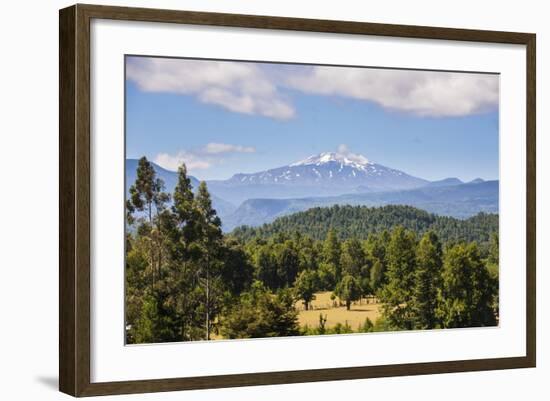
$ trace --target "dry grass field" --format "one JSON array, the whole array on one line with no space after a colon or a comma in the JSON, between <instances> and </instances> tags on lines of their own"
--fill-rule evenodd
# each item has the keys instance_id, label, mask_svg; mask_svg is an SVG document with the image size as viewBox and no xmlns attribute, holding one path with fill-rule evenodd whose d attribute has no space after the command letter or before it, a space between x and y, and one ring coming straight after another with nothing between
<instances>
[{"instance_id":1,"label":"dry grass field","mask_svg":"<svg viewBox=\"0 0 550 401\"><path fill-rule=\"evenodd\" d=\"M327 328L332 328L338 323L344 324L347 322L355 332L358 327L364 323L367 317L374 323L380 315L381 303L375 303L371 299L368 304L366 298L359 301L352 303L351 310L347 311L345 305L338 307L338 298L331 300L331 292L321 292L316 294L316 299L312 302L308 311L306 311L302 302L297 302L296 307L299 311L298 321L302 327L307 325L311 328L316 328L319 324L319 316L321 313L327 318L326 325Z\"/></svg>"}]
</instances>

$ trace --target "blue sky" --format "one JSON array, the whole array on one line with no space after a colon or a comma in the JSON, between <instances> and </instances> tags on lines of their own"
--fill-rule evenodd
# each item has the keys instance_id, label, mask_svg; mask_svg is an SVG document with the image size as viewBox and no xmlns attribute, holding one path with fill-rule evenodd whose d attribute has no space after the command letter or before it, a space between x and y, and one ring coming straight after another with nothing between
<instances>
[{"instance_id":1,"label":"blue sky","mask_svg":"<svg viewBox=\"0 0 550 401\"><path fill-rule=\"evenodd\" d=\"M144 155L166 168L173 169L182 161L186 162L191 173L200 179L225 179L238 172L256 172L292 163L317 153L337 150L340 145L375 162L430 180L452 177L468 180L478 177L485 179L498 179L498 75L372 69L340 67L321 67L252 63L140 58L130 57L127 61L126 106L126 150L128 159Z\"/></svg>"}]
</instances>

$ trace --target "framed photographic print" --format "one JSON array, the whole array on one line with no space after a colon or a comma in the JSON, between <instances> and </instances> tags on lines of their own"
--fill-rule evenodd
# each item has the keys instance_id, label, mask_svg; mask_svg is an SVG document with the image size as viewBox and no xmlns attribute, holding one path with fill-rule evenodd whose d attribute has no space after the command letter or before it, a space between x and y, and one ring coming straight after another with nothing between
<instances>
[{"instance_id":1,"label":"framed photographic print","mask_svg":"<svg viewBox=\"0 0 550 401\"><path fill-rule=\"evenodd\" d=\"M535 34L86 5L76 5L60 11L60 391L76 396L132 393L534 367L536 359L535 270Z\"/></svg>"}]
</instances>

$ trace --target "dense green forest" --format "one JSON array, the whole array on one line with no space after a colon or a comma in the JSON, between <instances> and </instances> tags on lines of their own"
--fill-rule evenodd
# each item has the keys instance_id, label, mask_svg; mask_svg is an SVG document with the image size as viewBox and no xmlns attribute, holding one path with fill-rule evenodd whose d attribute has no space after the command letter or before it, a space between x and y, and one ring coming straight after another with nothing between
<instances>
[{"instance_id":1,"label":"dense green forest","mask_svg":"<svg viewBox=\"0 0 550 401\"><path fill-rule=\"evenodd\" d=\"M498 215L482 213L464 220L451 217L434 215L427 212L410 206L394 205L375 207L340 205L335 205L331 207L316 207L309 210L278 218L273 222L256 228L247 226L242 226L235 229L232 234L240 239L247 241L254 237L269 238L276 234L297 232L306 234L317 240L324 239L331 228L337 231L339 238L344 240L350 238L368 239L369 234L378 233L400 225L421 235L428 231L434 231L442 242L455 241L461 241L485 243L490 240L490 234L498 231Z\"/></svg>"},{"instance_id":2,"label":"dense green forest","mask_svg":"<svg viewBox=\"0 0 550 401\"><path fill-rule=\"evenodd\" d=\"M258 229L241 228L229 235L222 234L221 222L213 208L207 185L203 181L194 194L184 164L179 168L177 184L172 194L165 193L163 184L146 158L141 158L127 201L126 264L126 338L128 343L139 343L284 336L351 332L355 330L343 322L335 328L328 329L321 313L318 327L299 327L296 302L302 302L306 310L318 291L330 291L349 308L351 303L365 296L376 297L383 305L383 315L373 323L368 318L356 331L367 332L376 331L489 326L498 324L498 216L481 214L465 221L435 216L407 206L368 208L342 206L312 210L282 218Z\"/></svg>"}]
</instances>

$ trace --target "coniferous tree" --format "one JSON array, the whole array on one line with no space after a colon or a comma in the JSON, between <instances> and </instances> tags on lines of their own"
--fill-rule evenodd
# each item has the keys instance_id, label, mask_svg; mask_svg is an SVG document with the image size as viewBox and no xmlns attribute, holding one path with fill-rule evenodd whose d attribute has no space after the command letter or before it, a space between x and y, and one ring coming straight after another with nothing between
<instances>
[{"instance_id":1,"label":"coniferous tree","mask_svg":"<svg viewBox=\"0 0 550 401\"><path fill-rule=\"evenodd\" d=\"M142 157L139 161L136 173L136 179L135 183L131 185L129 190L130 196L126 205L129 221L135 221L133 215L136 211L145 212L146 220L139 225L138 232L146 235L149 239L150 264L149 268L151 277L151 287L154 291L154 284L160 273L162 262L162 254L155 251L160 249L164 240L163 234L155 224L157 223L156 218L164 209L166 203L169 199L169 195L163 192L164 188L164 183L161 178L157 178L153 165L148 161L146 157Z\"/></svg>"},{"instance_id":2,"label":"coniferous tree","mask_svg":"<svg viewBox=\"0 0 550 401\"><path fill-rule=\"evenodd\" d=\"M361 240L368 239L369 234L380 234L382 244L386 243L385 238L388 234L383 232L400 225L409 230L413 231L420 236L430 230L434 230L442 242L447 243L451 241L477 241L480 245L488 243L492 232L498 231L498 214L480 213L466 219L459 219L451 217L435 215L414 207L401 205L389 205L381 207L349 206L317 207L308 210L277 218L273 222L257 227L238 227L231 233L245 241L257 237L267 239L282 233L298 233L310 235L314 240L325 240L330 230L337 230L339 239L343 240L354 237Z\"/></svg>"},{"instance_id":3,"label":"coniferous tree","mask_svg":"<svg viewBox=\"0 0 550 401\"><path fill-rule=\"evenodd\" d=\"M318 277L316 272L311 270L303 270L298 276L294 284L294 290L297 298L303 300L305 310L309 310L309 306L311 301L315 299L315 293L318 289Z\"/></svg>"},{"instance_id":4,"label":"coniferous tree","mask_svg":"<svg viewBox=\"0 0 550 401\"><path fill-rule=\"evenodd\" d=\"M292 240L286 240L282 243L274 245L274 252L275 262L277 266L277 278L278 284L277 288L282 288L291 286L294 282L298 273L299 267L299 261L300 263L298 252Z\"/></svg>"},{"instance_id":5,"label":"coniferous tree","mask_svg":"<svg viewBox=\"0 0 550 401\"><path fill-rule=\"evenodd\" d=\"M205 339L209 341L211 333L212 322L220 306L218 297L221 293L220 266L219 260L220 254L222 235L221 226L221 221L212 206L212 201L205 182L203 180L199 185L197 194L194 200L195 208L198 214L197 225L198 234L197 249L200 254L199 261L199 274L204 293L204 303L201 307L204 309L205 321Z\"/></svg>"},{"instance_id":6,"label":"coniferous tree","mask_svg":"<svg viewBox=\"0 0 550 401\"><path fill-rule=\"evenodd\" d=\"M323 245L323 262L329 266L333 271L334 278L335 282L339 282L342 276L341 269L340 261L341 253L341 245L336 234L335 230L331 228L328 233Z\"/></svg>"},{"instance_id":7,"label":"coniferous tree","mask_svg":"<svg viewBox=\"0 0 550 401\"><path fill-rule=\"evenodd\" d=\"M494 296L493 307L497 317L499 314L499 236L498 232L494 232L491 236L487 260L486 261L487 268L491 277L493 284L493 290L495 294Z\"/></svg>"},{"instance_id":8,"label":"coniferous tree","mask_svg":"<svg viewBox=\"0 0 550 401\"><path fill-rule=\"evenodd\" d=\"M239 300L224 319L222 323L221 332L225 338L254 338L269 337L292 336L300 334L297 319L297 312L293 304L293 298L287 290L281 290L275 295L269 292L260 282L257 281L252 284L250 291L245 292L241 295Z\"/></svg>"},{"instance_id":9,"label":"coniferous tree","mask_svg":"<svg viewBox=\"0 0 550 401\"><path fill-rule=\"evenodd\" d=\"M234 296L237 296L241 293L249 288L254 278L254 268L241 244L233 238L225 238L221 250L221 259L223 262L221 266L221 278L225 288Z\"/></svg>"},{"instance_id":10,"label":"coniferous tree","mask_svg":"<svg viewBox=\"0 0 550 401\"><path fill-rule=\"evenodd\" d=\"M376 260L373 265L370 271L370 287L373 294L377 294L381 287L382 287L383 281L384 272L382 263L378 260Z\"/></svg>"},{"instance_id":11,"label":"coniferous tree","mask_svg":"<svg viewBox=\"0 0 550 401\"><path fill-rule=\"evenodd\" d=\"M128 206L131 211L145 211L148 223L152 226L155 207L158 212L168 200L167 194L163 193L164 185L162 179L156 177L156 173L152 164L144 157L139 159L136 175L137 175L135 183L131 185L129 190L130 194L129 202Z\"/></svg>"},{"instance_id":12,"label":"coniferous tree","mask_svg":"<svg viewBox=\"0 0 550 401\"><path fill-rule=\"evenodd\" d=\"M164 288L166 294L165 304L173 310L174 320L177 320L179 326L178 331L181 340L194 340L203 338L200 328L204 327L196 312L200 304L200 296L195 289L198 285L198 268L197 261L199 257L196 244L199 233L197 228L199 215L195 207L192 186L184 163L178 169L178 179L173 194L172 219L167 221L171 226L165 230L169 233L171 246L170 248L172 264Z\"/></svg>"},{"instance_id":13,"label":"coniferous tree","mask_svg":"<svg viewBox=\"0 0 550 401\"><path fill-rule=\"evenodd\" d=\"M357 278L361 276L362 270L365 266L367 262L366 257L361 242L356 238L350 238L343 243L340 260L341 270L344 275L348 274L353 276Z\"/></svg>"},{"instance_id":14,"label":"coniferous tree","mask_svg":"<svg viewBox=\"0 0 550 401\"><path fill-rule=\"evenodd\" d=\"M150 295L146 295L143 300L142 306L136 319L130 330L130 334L131 342L139 344L144 343L151 343L158 342L159 328L158 321L159 323L158 306L156 299Z\"/></svg>"},{"instance_id":15,"label":"coniferous tree","mask_svg":"<svg viewBox=\"0 0 550 401\"><path fill-rule=\"evenodd\" d=\"M317 270L319 279L319 286L320 290L333 290L336 284L335 273L335 269L334 265L322 261L319 265Z\"/></svg>"},{"instance_id":16,"label":"coniferous tree","mask_svg":"<svg viewBox=\"0 0 550 401\"><path fill-rule=\"evenodd\" d=\"M493 232L490 239L488 253L486 261L488 270L493 277L498 279L499 273L499 236L498 232Z\"/></svg>"},{"instance_id":17,"label":"coniferous tree","mask_svg":"<svg viewBox=\"0 0 550 401\"><path fill-rule=\"evenodd\" d=\"M148 263L145 271L141 270L139 277L150 285L141 288L128 286L127 296L131 299L134 307L144 308L146 306L143 300L149 297L159 298L158 283L163 273L163 267L167 262L165 252L167 241L166 234L162 228L161 216L166 212L166 204L169 200L169 195L164 192L164 183L156 174L152 164L144 156L139 160L136 172L136 181L129 187L129 197L126 203L127 223L136 226L135 234L127 233L127 239L131 244L132 236L137 237L134 246L140 249L148 255ZM129 327L136 326L139 313L142 327L148 326L144 321L148 316L157 320L150 325L158 332L163 318L159 310L160 300L155 298L156 312L147 314L140 313L129 308L127 318L134 320L129 322ZM137 278L132 276L132 267L127 263L128 268L126 279L131 280ZM149 307L150 313L153 307Z\"/></svg>"},{"instance_id":18,"label":"coniferous tree","mask_svg":"<svg viewBox=\"0 0 550 401\"><path fill-rule=\"evenodd\" d=\"M439 312L444 327L450 328L463 327L490 326L497 324L494 307L495 284L491 278L487 269L483 264L477 245L473 243L467 244L458 244L447 250L444 260L443 276L442 300Z\"/></svg>"},{"instance_id":19,"label":"coniferous tree","mask_svg":"<svg viewBox=\"0 0 550 401\"><path fill-rule=\"evenodd\" d=\"M473 284L472 307L472 319L470 323L470 327L485 326L493 326L497 324L496 315L498 304L496 300L498 292L498 279L492 277L486 265L484 264L480 254L479 248L476 243L471 243L467 246L472 264L472 275L471 279Z\"/></svg>"},{"instance_id":20,"label":"coniferous tree","mask_svg":"<svg viewBox=\"0 0 550 401\"><path fill-rule=\"evenodd\" d=\"M350 275L345 275L342 279L338 284L335 290L335 294L341 299L345 301L347 311L351 309L351 302L359 300L362 294L362 290L358 280L354 277Z\"/></svg>"},{"instance_id":21,"label":"coniferous tree","mask_svg":"<svg viewBox=\"0 0 550 401\"><path fill-rule=\"evenodd\" d=\"M380 293L381 300L384 304L383 311L389 325L397 329L412 329L414 324L414 318L412 310L413 304L413 291L416 262L415 248L416 250L416 242L414 234L400 226L393 231L386 251L387 255L388 265L386 275L387 279L387 283Z\"/></svg>"},{"instance_id":22,"label":"coniferous tree","mask_svg":"<svg viewBox=\"0 0 550 401\"><path fill-rule=\"evenodd\" d=\"M127 330L127 343L136 343L136 330L143 330L137 326L138 319L141 319L145 295L149 293L148 271L149 261L149 254L147 249L142 240L134 239L130 236L126 247L126 259L125 278L126 282L125 299L125 318ZM143 338L152 336L150 335L141 334L137 336L143 343Z\"/></svg>"},{"instance_id":23,"label":"coniferous tree","mask_svg":"<svg viewBox=\"0 0 550 401\"><path fill-rule=\"evenodd\" d=\"M194 201L194 195L192 189L191 181L187 174L187 169L185 164L182 164L178 169L178 180L174 190L173 199L173 204L172 209L176 217L177 227L181 237L178 239L184 243L189 243L195 239L196 234L195 232L197 219Z\"/></svg>"},{"instance_id":24,"label":"coniferous tree","mask_svg":"<svg viewBox=\"0 0 550 401\"><path fill-rule=\"evenodd\" d=\"M254 256L255 263L256 269L256 275L257 279L269 288L274 289L278 288L278 284L277 267L271 249L267 246L260 246L257 250Z\"/></svg>"},{"instance_id":25,"label":"coniferous tree","mask_svg":"<svg viewBox=\"0 0 550 401\"><path fill-rule=\"evenodd\" d=\"M433 231L429 231L423 236L418 245L416 252L416 270L414 280L413 299L412 303L414 316L414 329L428 329L435 328L437 324L436 314L438 294L441 284L442 254L442 247L436 235Z\"/></svg>"}]
</instances>

